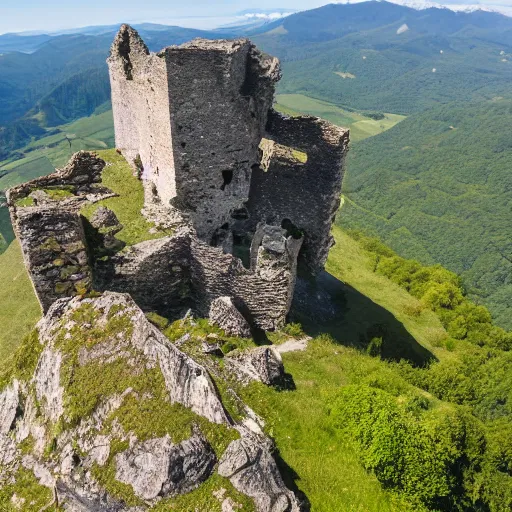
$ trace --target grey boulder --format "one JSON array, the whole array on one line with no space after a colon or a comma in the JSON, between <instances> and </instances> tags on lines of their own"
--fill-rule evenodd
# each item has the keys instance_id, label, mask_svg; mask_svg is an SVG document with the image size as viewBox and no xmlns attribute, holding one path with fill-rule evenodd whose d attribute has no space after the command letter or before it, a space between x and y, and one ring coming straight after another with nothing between
<instances>
[{"instance_id":1,"label":"grey boulder","mask_svg":"<svg viewBox=\"0 0 512 512\"><path fill-rule=\"evenodd\" d=\"M247 338L251 336L251 333L249 324L236 307L230 297L223 296L216 299L210 304L209 316L210 322L218 326L231 336L243 337Z\"/></svg>"}]
</instances>

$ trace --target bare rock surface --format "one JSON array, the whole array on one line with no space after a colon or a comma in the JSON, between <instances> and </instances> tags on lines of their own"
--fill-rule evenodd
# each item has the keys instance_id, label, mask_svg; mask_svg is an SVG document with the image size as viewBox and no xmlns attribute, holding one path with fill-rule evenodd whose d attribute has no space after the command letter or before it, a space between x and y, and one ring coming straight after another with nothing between
<instances>
[{"instance_id":1,"label":"bare rock surface","mask_svg":"<svg viewBox=\"0 0 512 512\"><path fill-rule=\"evenodd\" d=\"M218 472L222 476L229 478L234 487L241 492L253 498L258 512L300 512L300 505L293 493L286 488L271 452L271 445L264 437L253 434L245 433L241 439L233 441L229 446L219 462Z\"/></svg>"},{"instance_id":2,"label":"bare rock surface","mask_svg":"<svg viewBox=\"0 0 512 512\"><path fill-rule=\"evenodd\" d=\"M19 383L15 380L13 384L0 393L0 410L2 414L0 416L0 436L8 434L12 427L16 416L16 412L19 404Z\"/></svg>"},{"instance_id":3,"label":"bare rock surface","mask_svg":"<svg viewBox=\"0 0 512 512\"><path fill-rule=\"evenodd\" d=\"M98 351L97 357L110 361L126 355L130 346L144 352L149 365L159 365L172 403L178 402L198 414L215 423L230 423L213 383L206 369L172 345L162 333L146 319L145 315L128 295L110 292L94 299L81 299L77 297L57 302L51 309L43 322L39 324L42 337L48 339L63 324L71 330L74 326L72 321L73 313L83 307L91 307L99 313L94 322L99 326L106 325L110 314L117 309L129 316L131 338L95 346L93 354ZM44 351L36 373L36 389L40 389L39 394L50 400L46 410L49 418L53 421L57 420L62 412L62 392L59 388L58 370L60 366L60 357L58 352L52 352L51 343ZM90 360L91 354L85 348L80 354L84 361Z\"/></svg>"},{"instance_id":4,"label":"bare rock surface","mask_svg":"<svg viewBox=\"0 0 512 512\"><path fill-rule=\"evenodd\" d=\"M309 337L304 337L299 339L291 339L279 345L275 346L276 351L281 354L289 352L305 351L311 338Z\"/></svg>"},{"instance_id":5,"label":"bare rock surface","mask_svg":"<svg viewBox=\"0 0 512 512\"><path fill-rule=\"evenodd\" d=\"M210 308L209 316L211 323L215 324L225 331L229 336L243 337L247 338L251 336L250 327L248 323L233 303L232 299L229 297L219 297L212 302Z\"/></svg>"},{"instance_id":6,"label":"bare rock surface","mask_svg":"<svg viewBox=\"0 0 512 512\"><path fill-rule=\"evenodd\" d=\"M262 346L230 357L226 357L226 364L242 381L253 380L259 381L269 385L279 384L284 379L284 368L281 356L278 350L272 346Z\"/></svg>"},{"instance_id":7,"label":"bare rock surface","mask_svg":"<svg viewBox=\"0 0 512 512\"><path fill-rule=\"evenodd\" d=\"M139 444L116 456L116 477L119 481L132 486L136 495L146 500L150 500L160 496L174 495L191 491L210 476L217 461L213 450L206 439L200 434L196 434L189 439L177 445L173 444L169 437L154 439Z\"/></svg>"}]
</instances>

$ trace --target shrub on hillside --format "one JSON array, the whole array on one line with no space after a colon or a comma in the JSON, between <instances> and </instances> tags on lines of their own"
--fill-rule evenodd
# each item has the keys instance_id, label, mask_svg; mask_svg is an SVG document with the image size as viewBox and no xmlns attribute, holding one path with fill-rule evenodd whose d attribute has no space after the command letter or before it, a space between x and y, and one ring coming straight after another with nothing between
<instances>
[{"instance_id":1,"label":"shrub on hillside","mask_svg":"<svg viewBox=\"0 0 512 512\"><path fill-rule=\"evenodd\" d=\"M395 397L382 390L357 385L343 387L332 402L329 412L333 426L355 440L359 446L361 459L366 469L373 472L383 485L406 494L412 502L437 511L455 511L484 510L492 512L503 512L509 509L512 502L512 479L510 475L512 448L510 440L504 445L498 441L505 431L499 425L496 432L488 429L465 409L458 406L429 409L426 397L416 397L405 400L401 397Z\"/></svg>"}]
</instances>

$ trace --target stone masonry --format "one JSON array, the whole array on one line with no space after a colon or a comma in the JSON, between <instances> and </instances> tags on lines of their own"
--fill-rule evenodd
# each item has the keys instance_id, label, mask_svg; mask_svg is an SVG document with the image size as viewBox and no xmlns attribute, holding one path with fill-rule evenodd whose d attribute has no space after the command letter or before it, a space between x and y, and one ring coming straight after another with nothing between
<instances>
[{"instance_id":1,"label":"stone masonry","mask_svg":"<svg viewBox=\"0 0 512 512\"><path fill-rule=\"evenodd\" d=\"M345 154L348 148L348 131L309 116L287 118L272 110L275 83L280 79L279 61L260 52L249 40L219 41L195 40L184 45L168 47L157 54L151 54L135 30L124 24L114 40L108 62L111 80L116 144L145 186L145 206L141 213L158 226L171 227L174 234L123 248L114 236L122 229L114 213L102 207L90 223L78 214L83 205L113 195L100 184L104 161L86 152L75 155L65 169L11 190L6 198L36 292L45 311L60 296L81 295L91 290L129 293L142 309L170 316L177 310L190 307L202 316L208 316L213 302L221 298L232 306L223 311L222 320L227 326L240 321L239 313L250 326L272 331L283 326L292 302L297 272L312 278L322 269L332 242L330 231L339 203ZM91 227L102 235L90 237ZM53 187L61 188L60 195L52 194Z\"/></svg>"}]
</instances>

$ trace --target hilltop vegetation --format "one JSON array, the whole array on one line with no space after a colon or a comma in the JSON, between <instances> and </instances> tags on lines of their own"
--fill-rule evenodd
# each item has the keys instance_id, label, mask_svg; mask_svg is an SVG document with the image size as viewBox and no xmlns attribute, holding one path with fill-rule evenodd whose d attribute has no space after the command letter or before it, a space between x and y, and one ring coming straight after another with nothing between
<instances>
[{"instance_id":1,"label":"hilltop vegetation","mask_svg":"<svg viewBox=\"0 0 512 512\"><path fill-rule=\"evenodd\" d=\"M447 105L410 117L387 132L355 145L349 157L348 170L344 183L345 205L338 221L344 226L361 229L378 235L400 254L429 264L437 262L461 275L468 292L473 299L487 305L500 325L512 329L512 264L510 260L512 233L510 204L512 191L512 151L507 128L512 117L512 102L503 98L487 102Z\"/></svg>"},{"instance_id":2,"label":"hilltop vegetation","mask_svg":"<svg viewBox=\"0 0 512 512\"><path fill-rule=\"evenodd\" d=\"M391 128L406 117L388 113L364 112L356 112L352 110L343 109L331 103L311 98L301 94L279 94L276 98L277 103L275 109L287 115L294 116L304 114L311 115L322 118L341 127L350 128L350 137L352 142L356 142L383 132Z\"/></svg>"}]
</instances>

